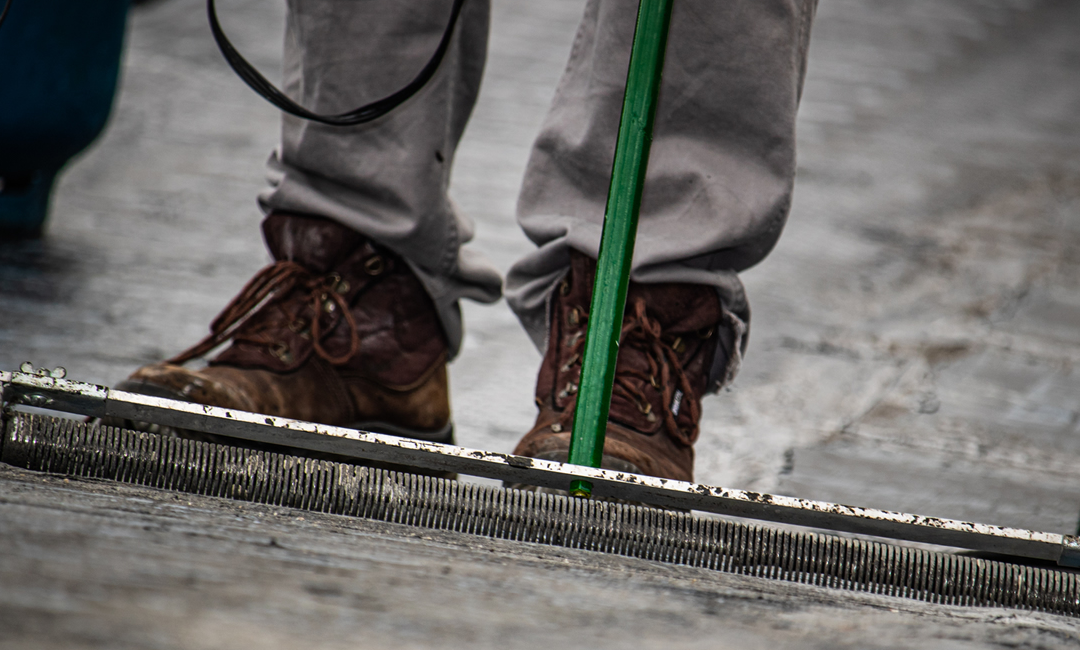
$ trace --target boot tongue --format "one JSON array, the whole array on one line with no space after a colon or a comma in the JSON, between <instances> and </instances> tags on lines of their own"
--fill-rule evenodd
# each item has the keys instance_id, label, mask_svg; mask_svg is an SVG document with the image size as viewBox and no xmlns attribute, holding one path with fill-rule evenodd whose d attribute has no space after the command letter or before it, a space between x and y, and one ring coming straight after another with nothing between
<instances>
[{"instance_id":1,"label":"boot tongue","mask_svg":"<svg viewBox=\"0 0 1080 650\"><path fill-rule=\"evenodd\" d=\"M716 326L722 319L722 308L717 291L710 286L679 283L642 284L631 281L626 303L628 312L636 297L644 298L651 317L657 320L666 333L685 333ZM571 275L575 282L573 298L585 308L589 310L596 271L596 260L571 249Z\"/></svg>"},{"instance_id":2,"label":"boot tongue","mask_svg":"<svg viewBox=\"0 0 1080 650\"><path fill-rule=\"evenodd\" d=\"M264 219L262 226L265 241L274 259L293 261L318 274L328 273L360 246L364 240L361 234L326 218L280 213L272 213Z\"/></svg>"}]
</instances>

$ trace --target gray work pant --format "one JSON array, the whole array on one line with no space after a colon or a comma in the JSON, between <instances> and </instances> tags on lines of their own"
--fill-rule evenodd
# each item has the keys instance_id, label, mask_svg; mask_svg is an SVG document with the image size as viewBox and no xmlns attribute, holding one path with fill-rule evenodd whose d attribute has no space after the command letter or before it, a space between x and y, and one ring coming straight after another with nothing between
<instances>
[{"instance_id":1,"label":"gray work pant","mask_svg":"<svg viewBox=\"0 0 1080 650\"><path fill-rule=\"evenodd\" d=\"M632 271L634 281L697 283L717 287L731 324L727 346L734 357L722 380L734 375L750 309L737 273L759 262L774 247L788 214L795 168L794 123L804 75L809 32L817 0L675 0ZM343 129L284 116L281 145L270 157L270 187L259 198L263 209L323 215L357 230L402 255L410 263L435 302L455 354L463 334L458 299L494 302L502 293L499 272L464 245L473 237L473 223L455 209L447 194L451 162L477 96L486 54L490 0L466 0L454 40L437 75L420 93L390 115L368 124ZM546 344L548 297L569 266L569 249L597 256L636 13L637 0L588 0L566 69L529 160L518 204L518 222L537 248L514 265L507 278L507 301L542 352ZM447 0L288 0L284 90L305 106L320 113L340 113L397 90L422 67L442 36L451 3Z\"/></svg>"}]
</instances>

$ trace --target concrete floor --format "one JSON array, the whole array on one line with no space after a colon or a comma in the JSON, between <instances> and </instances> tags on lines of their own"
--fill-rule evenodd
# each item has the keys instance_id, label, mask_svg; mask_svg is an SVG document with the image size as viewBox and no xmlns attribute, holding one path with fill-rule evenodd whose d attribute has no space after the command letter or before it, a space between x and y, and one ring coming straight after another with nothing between
<instances>
[{"instance_id":1,"label":"concrete floor","mask_svg":"<svg viewBox=\"0 0 1080 650\"><path fill-rule=\"evenodd\" d=\"M552 647L752 649L851 648L1072 648L1080 644L1076 619L1006 610L967 609L753 578L580 551L525 544L182 494L167 494L123 484L71 480L0 467L0 544L0 648L208 649L213 648L457 648L509 650Z\"/></svg>"},{"instance_id":2,"label":"concrete floor","mask_svg":"<svg viewBox=\"0 0 1080 650\"><path fill-rule=\"evenodd\" d=\"M1080 5L1066 0L821 0L799 126L800 163L791 220L774 254L744 275L755 313L749 353L733 390L707 401L697 469L699 482L1058 532L1074 532L1080 508L1080 94ZM662 567L640 562L439 535L428 540L400 528L201 500L130 488L35 477L7 469L0 476L0 610L0 647L205 647L318 645L429 646L447 629L447 646L529 647L572 639L604 646L812 647L1062 647L1080 644L1072 621L1006 612L971 612ZM215 50L198 0L159 0L133 11L121 93L107 134L62 178L44 242L0 245L0 368L64 365L74 379L110 383L201 338L210 319L266 259L257 232L262 163L277 137L277 114L237 80ZM512 221L515 194L530 143L564 63L583 0L495 0L491 52L482 97L456 162L453 197L479 224L475 245L505 270L529 245ZM450 369L460 443L508 452L535 417L531 396L538 356L503 303L492 306L464 305L468 333L462 355ZM253 0L231 0L220 7L226 29L253 62L271 72L278 63L282 6ZM603 602L588 617L558 599L564 592ZM466 575L441 579L435 559ZM295 539L279 549L266 539Z\"/></svg>"}]
</instances>

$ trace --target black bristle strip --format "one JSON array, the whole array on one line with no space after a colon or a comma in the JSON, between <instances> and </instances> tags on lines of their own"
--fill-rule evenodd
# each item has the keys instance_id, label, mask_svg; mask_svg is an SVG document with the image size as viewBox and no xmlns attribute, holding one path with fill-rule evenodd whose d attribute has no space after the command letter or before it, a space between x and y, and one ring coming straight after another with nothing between
<instances>
[{"instance_id":1,"label":"black bristle strip","mask_svg":"<svg viewBox=\"0 0 1080 650\"><path fill-rule=\"evenodd\" d=\"M1012 607L1080 617L1080 574L1066 570L1021 565L815 533L795 532L631 504L578 499L562 495L477 485L445 479L176 438L17 412L7 422L0 461L28 469L84 477L110 479L154 487L512 540L568 547L793 582L902 597L950 605Z\"/></svg>"}]
</instances>

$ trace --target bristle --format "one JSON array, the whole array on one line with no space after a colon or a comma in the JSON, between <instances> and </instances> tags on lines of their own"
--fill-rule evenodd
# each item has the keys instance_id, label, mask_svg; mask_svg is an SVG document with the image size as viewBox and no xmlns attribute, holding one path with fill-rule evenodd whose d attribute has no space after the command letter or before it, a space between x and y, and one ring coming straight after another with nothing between
<instances>
[{"instance_id":1,"label":"bristle","mask_svg":"<svg viewBox=\"0 0 1080 650\"><path fill-rule=\"evenodd\" d=\"M910 598L949 605L1013 607L1080 617L1080 581L1073 571L1035 567L828 535L781 530L641 506L458 482L446 479L189 440L20 413L9 419L0 461L32 470L123 481L141 485L505 539L555 545L793 582Z\"/></svg>"}]
</instances>

